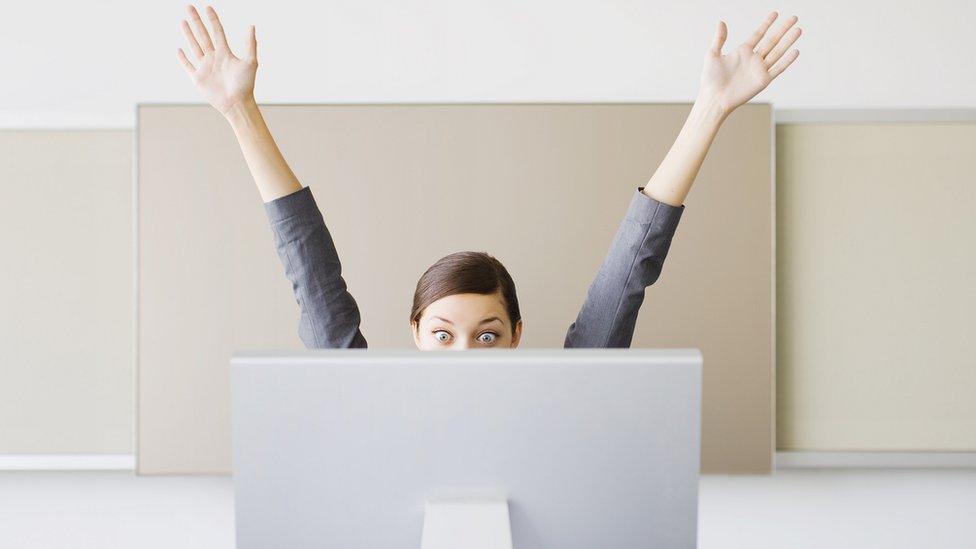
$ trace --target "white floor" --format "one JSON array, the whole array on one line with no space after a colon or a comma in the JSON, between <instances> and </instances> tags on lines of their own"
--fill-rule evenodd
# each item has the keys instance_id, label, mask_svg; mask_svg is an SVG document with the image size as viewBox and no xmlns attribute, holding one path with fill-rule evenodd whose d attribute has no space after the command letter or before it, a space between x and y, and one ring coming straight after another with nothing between
<instances>
[{"instance_id":1,"label":"white floor","mask_svg":"<svg viewBox=\"0 0 976 549\"><path fill-rule=\"evenodd\" d=\"M699 542L702 548L798 549L816 548L976 549L976 470L785 470L768 477L738 477L716 476L703 477L700 488Z\"/></svg>"},{"instance_id":2,"label":"white floor","mask_svg":"<svg viewBox=\"0 0 976 549\"><path fill-rule=\"evenodd\" d=\"M700 548L722 548L976 548L976 471L868 470L786 470L771 476L703 476L700 491ZM234 544L233 486L229 477L138 477L126 472L0 472L0 547L100 549L125 548L232 548Z\"/></svg>"}]
</instances>

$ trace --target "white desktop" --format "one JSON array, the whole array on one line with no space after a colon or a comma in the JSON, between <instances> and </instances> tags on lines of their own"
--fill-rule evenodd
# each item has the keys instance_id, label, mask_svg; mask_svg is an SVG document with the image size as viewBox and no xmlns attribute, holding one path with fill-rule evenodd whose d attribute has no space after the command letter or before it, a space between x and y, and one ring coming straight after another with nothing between
<instances>
[{"instance_id":1,"label":"white desktop","mask_svg":"<svg viewBox=\"0 0 976 549\"><path fill-rule=\"evenodd\" d=\"M696 349L522 349L421 352L346 349L281 352L237 352L232 359L232 424L237 546L243 548L290 547L468 549L696 547L701 408L701 353Z\"/></svg>"}]
</instances>

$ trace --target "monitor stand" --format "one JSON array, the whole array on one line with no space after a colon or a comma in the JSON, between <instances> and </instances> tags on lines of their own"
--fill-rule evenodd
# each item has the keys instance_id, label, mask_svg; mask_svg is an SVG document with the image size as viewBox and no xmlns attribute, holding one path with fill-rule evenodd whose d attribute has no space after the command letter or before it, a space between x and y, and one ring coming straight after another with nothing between
<instances>
[{"instance_id":1,"label":"monitor stand","mask_svg":"<svg viewBox=\"0 0 976 549\"><path fill-rule=\"evenodd\" d=\"M507 500L463 499L437 499L427 501L422 534L421 549L513 549Z\"/></svg>"}]
</instances>

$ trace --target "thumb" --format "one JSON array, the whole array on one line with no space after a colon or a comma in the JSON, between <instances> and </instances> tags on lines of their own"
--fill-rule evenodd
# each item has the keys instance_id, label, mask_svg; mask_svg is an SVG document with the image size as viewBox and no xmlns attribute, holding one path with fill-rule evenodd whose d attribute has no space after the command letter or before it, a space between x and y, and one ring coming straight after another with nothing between
<instances>
[{"instance_id":1,"label":"thumb","mask_svg":"<svg viewBox=\"0 0 976 549\"><path fill-rule=\"evenodd\" d=\"M720 21L717 27L715 35L709 52L714 55L721 55L721 50L726 40L728 32L727 27L724 21Z\"/></svg>"},{"instance_id":2,"label":"thumb","mask_svg":"<svg viewBox=\"0 0 976 549\"><path fill-rule=\"evenodd\" d=\"M255 26L251 25L249 28L249 32L247 45L246 56L247 59L256 62L257 60L257 50L256 33Z\"/></svg>"}]
</instances>

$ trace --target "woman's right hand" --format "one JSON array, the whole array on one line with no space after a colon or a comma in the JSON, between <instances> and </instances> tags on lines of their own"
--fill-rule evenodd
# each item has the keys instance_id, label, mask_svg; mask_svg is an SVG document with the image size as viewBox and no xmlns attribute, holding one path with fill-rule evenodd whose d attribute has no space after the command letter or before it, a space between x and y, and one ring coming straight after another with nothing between
<instances>
[{"instance_id":1,"label":"woman's right hand","mask_svg":"<svg viewBox=\"0 0 976 549\"><path fill-rule=\"evenodd\" d=\"M213 32L213 40L195 7L190 4L187 8L190 21L183 20L181 26L190 50L195 57L195 63L190 60L182 48L178 49L178 57L197 88L201 91L208 102L226 117L230 116L237 107L253 101L253 91L258 63L257 59L255 31L254 26L250 26L246 52L243 58L237 58L229 48L222 25L214 9L208 5L207 13Z\"/></svg>"}]
</instances>

